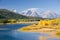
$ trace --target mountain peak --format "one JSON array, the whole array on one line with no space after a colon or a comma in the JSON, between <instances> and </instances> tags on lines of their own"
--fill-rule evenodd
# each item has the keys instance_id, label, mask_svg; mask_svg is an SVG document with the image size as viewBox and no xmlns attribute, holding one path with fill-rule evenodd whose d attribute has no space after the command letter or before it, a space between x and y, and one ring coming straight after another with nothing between
<instances>
[{"instance_id":1,"label":"mountain peak","mask_svg":"<svg viewBox=\"0 0 60 40\"><path fill-rule=\"evenodd\" d=\"M32 12L32 14L38 10L38 8L29 8L31 9L27 9L27 10Z\"/></svg>"},{"instance_id":2,"label":"mountain peak","mask_svg":"<svg viewBox=\"0 0 60 40\"><path fill-rule=\"evenodd\" d=\"M40 15L36 13L40 12L39 13L41 12L39 8L31 8L26 10L25 10L21 12L22 14L23 15L35 17L39 16Z\"/></svg>"},{"instance_id":3,"label":"mountain peak","mask_svg":"<svg viewBox=\"0 0 60 40\"><path fill-rule=\"evenodd\" d=\"M39 8L32 8L25 10L21 12L21 14L26 16L37 17L48 18L54 18L58 17L58 14L50 10L46 11L43 11Z\"/></svg>"},{"instance_id":4,"label":"mountain peak","mask_svg":"<svg viewBox=\"0 0 60 40\"><path fill-rule=\"evenodd\" d=\"M55 12L51 10L48 10L45 12L50 13L55 13Z\"/></svg>"},{"instance_id":5,"label":"mountain peak","mask_svg":"<svg viewBox=\"0 0 60 40\"><path fill-rule=\"evenodd\" d=\"M26 9L28 10L35 11L39 9L40 8L29 8L31 9Z\"/></svg>"},{"instance_id":6,"label":"mountain peak","mask_svg":"<svg viewBox=\"0 0 60 40\"><path fill-rule=\"evenodd\" d=\"M32 11L33 12L38 10L40 8L32 8L22 11L23 12Z\"/></svg>"}]
</instances>

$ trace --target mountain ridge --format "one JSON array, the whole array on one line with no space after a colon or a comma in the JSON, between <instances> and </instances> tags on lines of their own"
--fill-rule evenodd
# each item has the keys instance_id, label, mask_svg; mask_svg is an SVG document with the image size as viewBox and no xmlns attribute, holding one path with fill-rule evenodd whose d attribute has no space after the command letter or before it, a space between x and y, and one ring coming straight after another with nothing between
<instances>
[{"instance_id":1,"label":"mountain ridge","mask_svg":"<svg viewBox=\"0 0 60 40\"><path fill-rule=\"evenodd\" d=\"M46 11L43 11L38 8L32 8L25 10L20 13L21 14L26 16L37 17L48 18L55 18L60 17L58 14L50 10Z\"/></svg>"},{"instance_id":2,"label":"mountain ridge","mask_svg":"<svg viewBox=\"0 0 60 40\"><path fill-rule=\"evenodd\" d=\"M9 10L5 9L0 9L0 18L1 16L6 18L5 19L7 18L8 19L18 19L24 17L23 19L28 17L22 15Z\"/></svg>"},{"instance_id":3,"label":"mountain ridge","mask_svg":"<svg viewBox=\"0 0 60 40\"><path fill-rule=\"evenodd\" d=\"M0 9L0 19L32 19L35 20L33 19L39 20L43 18L40 17L33 17L27 16L14 12L7 9Z\"/></svg>"}]
</instances>

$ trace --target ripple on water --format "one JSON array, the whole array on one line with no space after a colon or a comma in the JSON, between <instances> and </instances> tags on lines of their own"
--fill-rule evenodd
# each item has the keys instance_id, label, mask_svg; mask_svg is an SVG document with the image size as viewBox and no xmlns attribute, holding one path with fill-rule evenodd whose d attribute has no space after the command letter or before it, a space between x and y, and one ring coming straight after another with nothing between
<instances>
[{"instance_id":1,"label":"ripple on water","mask_svg":"<svg viewBox=\"0 0 60 40\"><path fill-rule=\"evenodd\" d=\"M38 33L33 33L25 32L13 31L8 31L4 30L6 31L0 31L0 40L38 40L38 38L40 34Z\"/></svg>"}]
</instances>

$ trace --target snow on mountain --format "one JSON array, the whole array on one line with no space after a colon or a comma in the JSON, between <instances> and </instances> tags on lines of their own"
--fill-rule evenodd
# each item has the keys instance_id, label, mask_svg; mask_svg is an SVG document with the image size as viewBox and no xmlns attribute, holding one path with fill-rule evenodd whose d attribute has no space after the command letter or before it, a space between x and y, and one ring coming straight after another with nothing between
<instances>
[{"instance_id":1,"label":"snow on mountain","mask_svg":"<svg viewBox=\"0 0 60 40\"><path fill-rule=\"evenodd\" d=\"M47 11L43 11L38 8L31 8L26 10L25 10L20 13L21 14L26 16L37 17L48 18L55 18L60 17L57 13L54 12L49 10Z\"/></svg>"},{"instance_id":2,"label":"snow on mountain","mask_svg":"<svg viewBox=\"0 0 60 40\"><path fill-rule=\"evenodd\" d=\"M42 12L37 8L30 8L32 9L28 9L21 12L22 15L30 16L35 17L39 17L39 13Z\"/></svg>"},{"instance_id":3,"label":"snow on mountain","mask_svg":"<svg viewBox=\"0 0 60 40\"><path fill-rule=\"evenodd\" d=\"M43 18L57 18L58 16L55 12L48 10L49 11L45 11L42 15Z\"/></svg>"}]
</instances>

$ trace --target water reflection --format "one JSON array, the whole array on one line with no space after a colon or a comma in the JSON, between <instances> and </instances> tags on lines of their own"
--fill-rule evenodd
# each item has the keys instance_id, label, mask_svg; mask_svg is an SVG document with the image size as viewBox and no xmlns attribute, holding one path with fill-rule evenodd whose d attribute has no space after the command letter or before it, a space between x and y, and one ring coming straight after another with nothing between
<instances>
[{"instance_id":1,"label":"water reflection","mask_svg":"<svg viewBox=\"0 0 60 40\"><path fill-rule=\"evenodd\" d=\"M6 31L0 31L0 40L38 40L38 36L41 34L37 33L29 33L16 31L8 31L4 30Z\"/></svg>"},{"instance_id":2,"label":"water reflection","mask_svg":"<svg viewBox=\"0 0 60 40\"><path fill-rule=\"evenodd\" d=\"M0 30L0 40L39 40L39 36L50 36L46 34L35 33L33 31L32 33L30 32L21 32L17 30ZM60 40L60 38L48 38L48 40Z\"/></svg>"},{"instance_id":3,"label":"water reflection","mask_svg":"<svg viewBox=\"0 0 60 40\"><path fill-rule=\"evenodd\" d=\"M0 40L15 40L18 39L12 36L9 35L12 34L11 31L4 30L6 31L0 31Z\"/></svg>"},{"instance_id":4,"label":"water reflection","mask_svg":"<svg viewBox=\"0 0 60 40\"><path fill-rule=\"evenodd\" d=\"M21 32L16 29L15 29L16 28L20 28L24 26L20 24L19 25L17 24L13 25L5 25L3 26L1 27L0 25L1 28L3 27L3 28L6 26L6 28L9 28L11 27L11 28L16 30L0 30L0 40L39 40L39 37L42 36L48 36L49 37L49 35L47 34L43 34L31 32ZM60 38L52 38L48 38L48 40L60 40ZM26 26L25 23L24 25ZM8 27L8 26L9 26L10 27ZM17 26L18 26L19 27L17 27ZM14 28L13 27L14 27L16 27Z\"/></svg>"}]
</instances>

